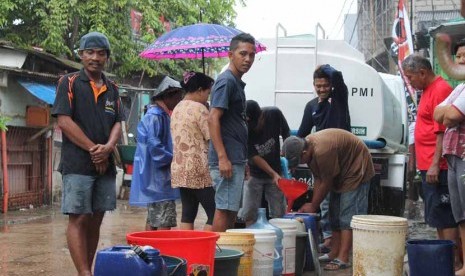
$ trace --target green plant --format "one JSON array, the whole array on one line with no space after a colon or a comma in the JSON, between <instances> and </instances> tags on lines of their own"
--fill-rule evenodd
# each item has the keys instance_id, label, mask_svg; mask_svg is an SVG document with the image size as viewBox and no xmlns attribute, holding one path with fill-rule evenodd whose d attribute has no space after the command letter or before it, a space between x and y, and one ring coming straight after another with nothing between
<instances>
[{"instance_id":1,"label":"green plant","mask_svg":"<svg viewBox=\"0 0 465 276\"><path fill-rule=\"evenodd\" d=\"M7 131L8 129L7 124L11 119L11 118L6 116L0 115L0 130L3 131Z\"/></svg>"}]
</instances>

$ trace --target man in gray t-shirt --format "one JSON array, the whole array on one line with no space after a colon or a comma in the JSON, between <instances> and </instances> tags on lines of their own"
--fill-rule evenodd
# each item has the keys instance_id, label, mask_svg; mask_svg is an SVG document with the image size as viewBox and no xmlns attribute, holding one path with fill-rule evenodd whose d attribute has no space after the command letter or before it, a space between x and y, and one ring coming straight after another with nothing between
<instances>
[{"instance_id":1,"label":"man in gray t-shirt","mask_svg":"<svg viewBox=\"0 0 465 276\"><path fill-rule=\"evenodd\" d=\"M247 156L247 128L245 118L245 95L244 90L245 84L240 78L250 69L254 61L256 51L254 38L249 34L242 33L236 36L231 40L229 54L230 63L228 69L219 76L212 89L209 121L209 128L211 139L209 154L210 173L212 178L214 188L216 192L215 197L216 208L212 230L218 232L223 232L229 228L233 228L237 213L239 209L245 172Z\"/></svg>"},{"instance_id":2,"label":"man in gray t-shirt","mask_svg":"<svg viewBox=\"0 0 465 276\"><path fill-rule=\"evenodd\" d=\"M223 110L223 115L220 120L221 130L221 136L224 144L228 146L224 147L229 160L232 164L244 164L247 160L247 127L245 119L245 94L244 90L245 84L242 80L236 78L232 71L229 69L219 76L212 89L211 108L219 108ZM218 165L219 158L217 152L210 141L209 156L209 164L214 165Z\"/></svg>"}]
</instances>

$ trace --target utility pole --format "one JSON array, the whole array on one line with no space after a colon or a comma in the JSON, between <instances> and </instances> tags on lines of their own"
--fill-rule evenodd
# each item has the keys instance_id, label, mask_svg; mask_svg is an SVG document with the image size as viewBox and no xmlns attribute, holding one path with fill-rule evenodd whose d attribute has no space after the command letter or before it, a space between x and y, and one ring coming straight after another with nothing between
<instances>
[{"instance_id":1,"label":"utility pole","mask_svg":"<svg viewBox=\"0 0 465 276\"><path fill-rule=\"evenodd\" d=\"M410 30L412 35L413 33L413 4L414 0L410 0Z\"/></svg>"},{"instance_id":2,"label":"utility pole","mask_svg":"<svg viewBox=\"0 0 465 276\"><path fill-rule=\"evenodd\" d=\"M372 58L374 58L376 53L376 34L375 15L375 10L373 0L370 0L370 14L371 18L372 34L371 44L372 44L371 52Z\"/></svg>"}]
</instances>

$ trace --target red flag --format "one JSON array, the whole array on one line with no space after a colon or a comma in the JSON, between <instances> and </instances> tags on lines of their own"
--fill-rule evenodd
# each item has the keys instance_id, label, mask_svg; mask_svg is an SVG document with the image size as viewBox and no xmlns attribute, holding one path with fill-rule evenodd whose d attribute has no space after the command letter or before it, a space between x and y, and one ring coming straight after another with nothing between
<instances>
[{"instance_id":1,"label":"red flag","mask_svg":"<svg viewBox=\"0 0 465 276\"><path fill-rule=\"evenodd\" d=\"M411 86L408 80L405 76L403 72L401 64L404 59L408 56L414 52L413 47L413 43L410 24L407 11L404 4L404 0L399 0L398 5L396 12L396 17L394 21L392 32L393 41L397 44L398 52L398 58L397 62L400 73L406 87L406 92L407 102L409 105L409 112L410 120L414 121L416 116L416 112L417 102L415 90Z\"/></svg>"},{"instance_id":2,"label":"red flag","mask_svg":"<svg viewBox=\"0 0 465 276\"><path fill-rule=\"evenodd\" d=\"M413 44L409 19L405 7L403 0L399 0L397 9L396 13L396 17L394 21L393 30L392 34L394 42L398 45L399 48L398 59L402 61L408 56L413 53Z\"/></svg>"},{"instance_id":3,"label":"red flag","mask_svg":"<svg viewBox=\"0 0 465 276\"><path fill-rule=\"evenodd\" d=\"M131 24L132 34L135 36L139 37L140 35L141 24L143 16L141 12L137 11L138 10L131 9L130 14L131 20Z\"/></svg>"}]
</instances>

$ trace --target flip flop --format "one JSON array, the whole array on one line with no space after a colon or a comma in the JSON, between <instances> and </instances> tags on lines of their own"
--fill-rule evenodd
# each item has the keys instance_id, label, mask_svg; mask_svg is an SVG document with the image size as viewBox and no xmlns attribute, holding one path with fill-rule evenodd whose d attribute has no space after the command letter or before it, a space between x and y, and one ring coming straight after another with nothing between
<instances>
[{"instance_id":1,"label":"flip flop","mask_svg":"<svg viewBox=\"0 0 465 276\"><path fill-rule=\"evenodd\" d=\"M333 271L350 268L352 264L343 262L342 261L336 258L325 265L323 269L327 271Z\"/></svg>"},{"instance_id":2,"label":"flip flop","mask_svg":"<svg viewBox=\"0 0 465 276\"><path fill-rule=\"evenodd\" d=\"M329 255L330 254L323 254L322 256L318 257L318 260L323 263L329 263L334 260L330 258Z\"/></svg>"},{"instance_id":3,"label":"flip flop","mask_svg":"<svg viewBox=\"0 0 465 276\"><path fill-rule=\"evenodd\" d=\"M328 253L330 252L330 248L325 246L323 243L321 244L319 244L319 249L320 253Z\"/></svg>"}]
</instances>

